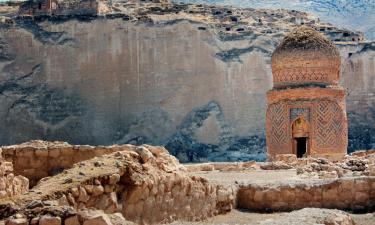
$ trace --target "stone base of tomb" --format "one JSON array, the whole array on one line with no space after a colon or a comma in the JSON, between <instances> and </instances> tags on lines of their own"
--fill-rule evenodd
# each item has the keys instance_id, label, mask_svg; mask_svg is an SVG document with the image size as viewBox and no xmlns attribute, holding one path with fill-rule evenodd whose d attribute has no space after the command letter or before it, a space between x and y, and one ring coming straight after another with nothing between
<instances>
[{"instance_id":1,"label":"stone base of tomb","mask_svg":"<svg viewBox=\"0 0 375 225\"><path fill-rule=\"evenodd\" d=\"M268 104L266 120L267 140L267 154L270 161L274 160L276 155L281 154L295 154L299 157L306 157L308 156L329 158L335 160L342 158L347 153L347 142L348 138L346 108L345 101L345 91L337 87L324 88L320 87L302 87L279 90L275 89L267 92ZM301 144L305 148L303 152L299 152Z\"/></svg>"}]
</instances>

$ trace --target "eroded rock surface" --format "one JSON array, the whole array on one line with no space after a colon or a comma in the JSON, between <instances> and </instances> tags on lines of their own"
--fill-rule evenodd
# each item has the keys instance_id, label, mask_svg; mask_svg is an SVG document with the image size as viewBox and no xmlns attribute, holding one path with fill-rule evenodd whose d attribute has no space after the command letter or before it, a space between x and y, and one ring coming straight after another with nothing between
<instances>
[{"instance_id":1,"label":"eroded rock surface","mask_svg":"<svg viewBox=\"0 0 375 225\"><path fill-rule=\"evenodd\" d=\"M105 145L116 144L148 144L164 145L183 162L254 160L265 160L265 140L264 136L265 94L271 85L270 55L286 32L301 24L313 26L334 40L342 54L342 84L348 90L349 150L372 148L375 142L372 136L375 114L372 109L375 102L373 72L374 43L363 41L363 34L340 29L320 22L318 18L303 12L283 10L238 9L231 7L162 3L129 4L114 1L111 12L102 16L93 15L67 16L17 17L9 15L1 20L0 37L0 91L1 117L0 144L16 144L33 139L62 140L77 144Z\"/></svg>"}]
</instances>

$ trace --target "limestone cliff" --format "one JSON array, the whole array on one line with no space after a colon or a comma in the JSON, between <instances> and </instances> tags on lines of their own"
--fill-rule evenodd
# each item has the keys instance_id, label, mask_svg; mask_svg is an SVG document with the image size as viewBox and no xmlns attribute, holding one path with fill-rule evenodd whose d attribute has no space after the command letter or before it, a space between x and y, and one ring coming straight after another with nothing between
<instances>
[{"instance_id":1,"label":"limestone cliff","mask_svg":"<svg viewBox=\"0 0 375 225\"><path fill-rule=\"evenodd\" d=\"M0 27L0 144L14 144L33 139L62 140L77 144L101 145L130 143L135 144L146 143L164 145L182 161L215 161L265 159L264 121L266 101L265 94L271 87L270 55L285 33L300 24L307 24L326 34L337 43L342 55L342 81L348 92L348 103L350 149L374 148L375 140L370 134L375 128L375 89L373 74L375 70L375 43L362 41L363 34L338 29L320 22L317 18L302 12L282 10L259 10L184 4L156 3L137 4L114 2L111 14L100 16L59 16L19 17L3 18Z\"/></svg>"}]
</instances>

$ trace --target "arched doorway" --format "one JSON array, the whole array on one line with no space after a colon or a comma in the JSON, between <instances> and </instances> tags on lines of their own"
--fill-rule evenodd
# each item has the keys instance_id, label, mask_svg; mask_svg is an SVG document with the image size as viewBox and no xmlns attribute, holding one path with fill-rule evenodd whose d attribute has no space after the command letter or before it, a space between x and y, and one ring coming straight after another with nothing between
<instances>
[{"instance_id":1,"label":"arched doorway","mask_svg":"<svg viewBox=\"0 0 375 225\"><path fill-rule=\"evenodd\" d=\"M294 121L292 125L293 143L293 153L297 155L297 158L301 158L307 156L309 152L309 125L307 121L302 117L299 117Z\"/></svg>"}]
</instances>

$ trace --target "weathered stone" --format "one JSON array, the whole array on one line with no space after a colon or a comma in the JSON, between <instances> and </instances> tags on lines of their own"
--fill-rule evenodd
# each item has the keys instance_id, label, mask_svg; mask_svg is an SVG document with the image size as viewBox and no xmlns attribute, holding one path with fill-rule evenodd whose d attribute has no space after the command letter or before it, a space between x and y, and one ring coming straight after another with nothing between
<instances>
[{"instance_id":1,"label":"weathered stone","mask_svg":"<svg viewBox=\"0 0 375 225\"><path fill-rule=\"evenodd\" d=\"M79 190L79 194L78 201L81 202L86 202L88 201L90 197L87 193L84 187L79 187L78 190Z\"/></svg>"},{"instance_id":2,"label":"weathered stone","mask_svg":"<svg viewBox=\"0 0 375 225\"><path fill-rule=\"evenodd\" d=\"M70 217L66 219L65 220L64 225L80 225L79 221L77 216L74 216Z\"/></svg>"},{"instance_id":3,"label":"weathered stone","mask_svg":"<svg viewBox=\"0 0 375 225\"><path fill-rule=\"evenodd\" d=\"M10 219L6 221L6 225L28 225L28 223L26 219L27 218L21 218L15 219L17 218L13 218L11 219Z\"/></svg>"},{"instance_id":4,"label":"weathered stone","mask_svg":"<svg viewBox=\"0 0 375 225\"><path fill-rule=\"evenodd\" d=\"M96 186L93 186L92 196L98 196L102 194L103 192L104 194L104 190L103 186L99 185L94 185Z\"/></svg>"},{"instance_id":5,"label":"weathered stone","mask_svg":"<svg viewBox=\"0 0 375 225\"><path fill-rule=\"evenodd\" d=\"M141 146L136 148L136 152L140 155L141 158L143 163L145 163L149 160L154 157L152 153L145 147L143 146Z\"/></svg>"},{"instance_id":6,"label":"weathered stone","mask_svg":"<svg viewBox=\"0 0 375 225\"><path fill-rule=\"evenodd\" d=\"M35 217L31 219L30 224L31 225L38 225L39 223L39 217Z\"/></svg>"},{"instance_id":7,"label":"weathered stone","mask_svg":"<svg viewBox=\"0 0 375 225\"><path fill-rule=\"evenodd\" d=\"M43 216L41 216L39 220L39 225L61 225L61 219L62 218L53 216L45 215Z\"/></svg>"},{"instance_id":8,"label":"weathered stone","mask_svg":"<svg viewBox=\"0 0 375 225\"><path fill-rule=\"evenodd\" d=\"M116 184L120 179L120 175L118 174L113 174L109 176L109 184L112 185Z\"/></svg>"},{"instance_id":9,"label":"weathered stone","mask_svg":"<svg viewBox=\"0 0 375 225\"><path fill-rule=\"evenodd\" d=\"M85 211L81 213L77 216L82 218L79 220L83 221L83 225L112 225L112 224L108 216L101 211L96 210L92 211Z\"/></svg>"}]
</instances>

